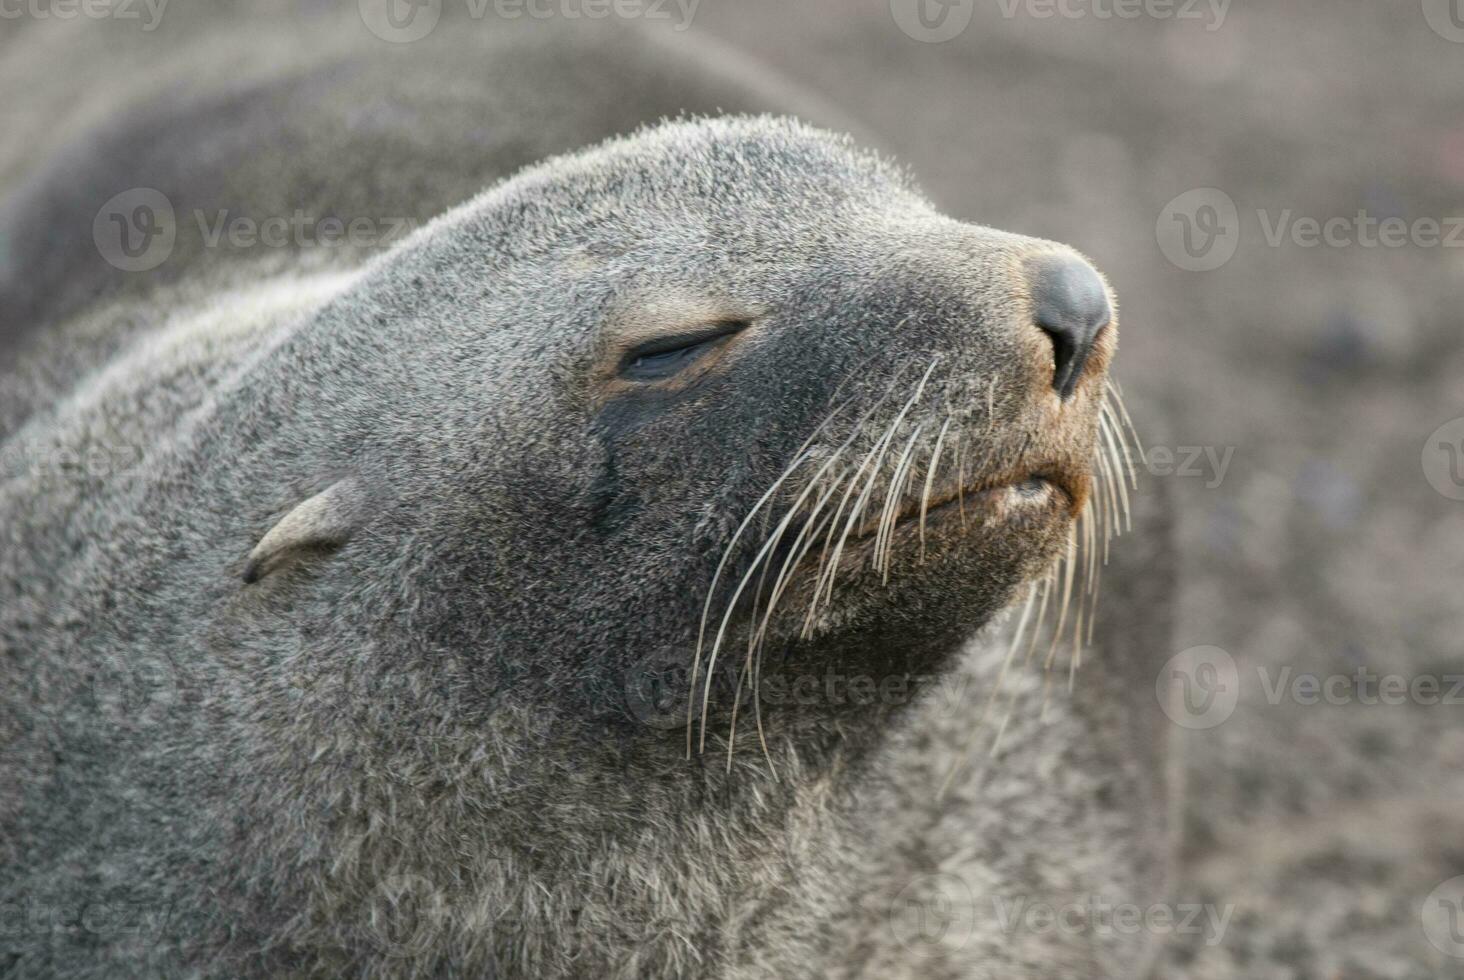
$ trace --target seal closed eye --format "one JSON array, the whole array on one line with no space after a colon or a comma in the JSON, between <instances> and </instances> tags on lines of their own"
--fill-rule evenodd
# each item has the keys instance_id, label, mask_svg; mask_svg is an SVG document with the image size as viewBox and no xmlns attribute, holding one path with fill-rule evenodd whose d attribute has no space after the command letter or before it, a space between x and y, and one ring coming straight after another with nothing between
<instances>
[{"instance_id":1,"label":"seal closed eye","mask_svg":"<svg viewBox=\"0 0 1464 980\"><path fill-rule=\"evenodd\" d=\"M717 342L742 331L749 325L744 322L730 321L713 325L704 331L662 338L647 343L626 354L621 369L621 375L629 380L652 381L668 377L682 370Z\"/></svg>"}]
</instances>

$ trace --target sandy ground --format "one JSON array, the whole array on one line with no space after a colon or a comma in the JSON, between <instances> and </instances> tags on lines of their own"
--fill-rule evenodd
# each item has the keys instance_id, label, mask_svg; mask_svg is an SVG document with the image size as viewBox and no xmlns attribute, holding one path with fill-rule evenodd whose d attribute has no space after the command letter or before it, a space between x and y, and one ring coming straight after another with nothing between
<instances>
[{"instance_id":1,"label":"sandy ground","mask_svg":"<svg viewBox=\"0 0 1464 980\"><path fill-rule=\"evenodd\" d=\"M1459 344L1464 265L1464 191L1464 44L1448 39L1448 5L1411 2L1316 0L1195 8L1193 17L1104 17L1112 2L1071 0L1071 16L1036 16L1053 5L994 0L951 8L971 21L951 41L919 41L913 1L705 4L691 28L724 36L842 104L912 167L927 190L956 216L1073 243L1107 273L1121 298L1123 337L1118 369L1145 441L1181 492L1184 602L1176 650L1213 645L1221 686L1235 682L1239 703L1220 725L1184 729L1190 787L1180 899L1235 906L1222 943L1176 938L1164 976L1195 978L1464 978L1458 886L1434 890L1464 869L1464 690L1446 697L1464 668L1464 501L1444 441L1458 445L1464 426L1430 435L1464 413L1464 348ZM1188 258L1173 198L1201 187L1222 190L1236 207L1232 218L1212 191L1185 200L1198 259ZM1334 222L1330 242L1316 244L1304 217ZM1367 222L1403 218L1402 244ZM1314 696L1305 674L1330 687Z\"/></svg>"}]
</instances>

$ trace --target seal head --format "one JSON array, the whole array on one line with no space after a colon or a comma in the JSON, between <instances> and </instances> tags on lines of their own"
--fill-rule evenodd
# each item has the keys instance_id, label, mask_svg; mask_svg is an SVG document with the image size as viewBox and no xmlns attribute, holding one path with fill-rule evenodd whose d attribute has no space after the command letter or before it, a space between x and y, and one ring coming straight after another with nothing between
<instances>
[{"instance_id":1,"label":"seal head","mask_svg":"<svg viewBox=\"0 0 1464 980\"><path fill-rule=\"evenodd\" d=\"M379 508L360 512L371 533L313 570L347 590L381 588L385 571L441 615L427 632L451 649L472 650L471 668L577 726L625 714L613 692L644 659L680 651L698 674L746 660L725 651L776 649L779 664L872 665L925 673L1054 557L1088 496L1105 369L1116 339L1106 286L1067 248L962 223L938 214L896 169L837 138L788 122L762 119L680 122L533 169L451 214L369 268L347 294L297 329L269 360L332 364L331 377L301 379L276 370L239 388L240 399L285 404L319 422L320 439L297 457L318 470L351 470ZM1103 321L1064 333L1063 316L1098 319Z\"/></svg>"}]
</instances>

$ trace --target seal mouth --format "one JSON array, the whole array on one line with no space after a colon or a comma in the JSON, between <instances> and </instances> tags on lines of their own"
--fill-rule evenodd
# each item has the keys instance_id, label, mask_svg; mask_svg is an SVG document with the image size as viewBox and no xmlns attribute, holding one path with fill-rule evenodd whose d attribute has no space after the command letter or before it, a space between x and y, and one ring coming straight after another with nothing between
<instances>
[{"instance_id":1,"label":"seal mouth","mask_svg":"<svg viewBox=\"0 0 1464 980\"><path fill-rule=\"evenodd\" d=\"M897 534L912 530L922 533L958 519L963 525L1019 522L1065 511L1072 516L1081 509L1080 481L1044 468L1018 477L1008 477L968 484L950 483L933 489L926 495L899 509L888 523L888 533ZM878 537L882 522L876 518L864 522L849 535L850 544L861 544Z\"/></svg>"}]
</instances>

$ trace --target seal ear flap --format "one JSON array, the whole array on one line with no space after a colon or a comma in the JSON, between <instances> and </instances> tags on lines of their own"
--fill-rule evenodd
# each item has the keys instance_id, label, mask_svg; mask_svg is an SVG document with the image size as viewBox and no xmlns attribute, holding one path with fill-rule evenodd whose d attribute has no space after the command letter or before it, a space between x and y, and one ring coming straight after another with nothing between
<instances>
[{"instance_id":1,"label":"seal ear flap","mask_svg":"<svg viewBox=\"0 0 1464 980\"><path fill-rule=\"evenodd\" d=\"M281 519L258 543L249 555L243 578L245 584L252 584L277 569L292 557L308 550L337 547L345 543L357 528L365 511L363 494L356 477L346 477L299 504Z\"/></svg>"}]
</instances>

